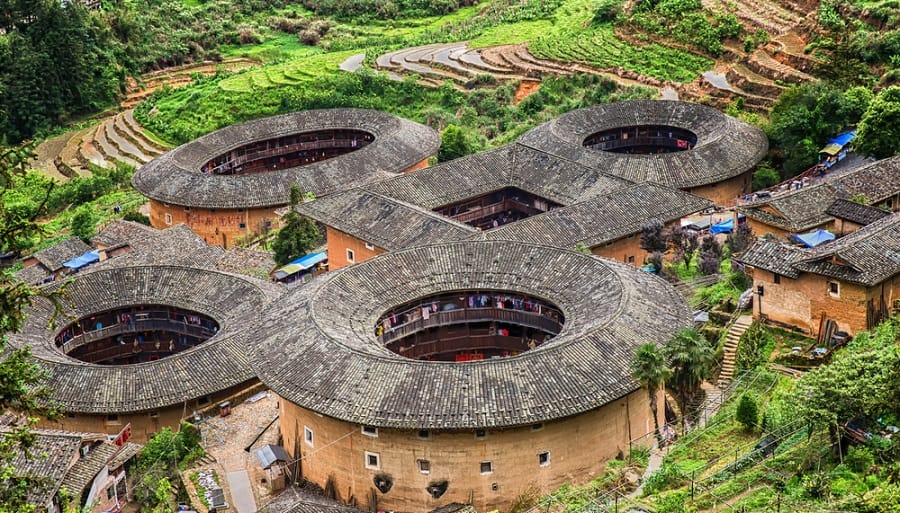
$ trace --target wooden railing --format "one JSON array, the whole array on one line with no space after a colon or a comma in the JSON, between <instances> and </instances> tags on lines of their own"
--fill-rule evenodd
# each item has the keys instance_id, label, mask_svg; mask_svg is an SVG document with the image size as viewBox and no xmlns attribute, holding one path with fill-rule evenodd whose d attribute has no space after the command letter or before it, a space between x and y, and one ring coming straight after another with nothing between
<instances>
[{"instance_id":1,"label":"wooden railing","mask_svg":"<svg viewBox=\"0 0 900 513\"><path fill-rule=\"evenodd\" d=\"M175 349L170 352L168 342L160 342L160 347L156 349L156 341L147 342L139 343L136 350L135 345L130 343L122 345L116 344L110 347L77 355L77 359L91 363L102 362L116 357L123 358L141 355L157 355L162 358L195 346L187 346L180 344L176 344Z\"/></svg>"},{"instance_id":2,"label":"wooden railing","mask_svg":"<svg viewBox=\"0 0 900 513\"><path fill-rule=\"evenodd\" d=\"M80 334L68 340L59 346L64 353L68 353L77 348L89 343L122 334L146 331L164 331L206 339L211 337L216 333L201 325L188 324L181 321L170 319L136 319L129 323L120 323Z\"/></svg>"},{"instance_id":3,"label":"wooden railing","mask_svg":"<svg viewBox=\"0 0 900 513\"><path fill-rule=\"evenodd\" d=\"M386 344L428 328L458 324L477 322L504 322L516 325L534 328L555 335L562 331L562 324L555 319L544 314L520 310L500 308L465 308L431 313L428 319L418 318L404 324L396 326L378 337L379 343Z\"/></svg>"},{"instance_id":4,"label":"wooden railing","mask_svg":"<svg viewBox=\"0 0 900 513\"><path fill-rule=\"evenodd\" d=\"M469 223L478 219L510 210L515 210L519 212L523 212L530 216L545 212L526 203L511 199L504 199L502 201L464 212L450 217L452 219L462 223Z\"/></svg>"},{"instance_id":5,"label":"wooden railing","mask_svg":"<svg viewBox=\"0 0 900 513\"><path fill-rule=\"evenodd\" d=\"M466 352L482 352L488 349L499 351L522 352L529 349L522 337L494 335L480 335L478 336L462 336L454 338L445 338L417 343L408 347L397 348L396 352L403 356L414 359L447 353Z\"/></svg>"},{"instance_id":6,"label":"wooden railing","mask_svg":"<svg viewBox=\"0 0 900 513\"><path fill-rule=\"evenodd\" d=\"M669 148L679 150L686 150L691 147L690 142L684 139L652 136L640 136L636 137L629 137L625 139L615 139L607 141L593 143L589 145L590 149L605 151L636 146L653 146ZM686 146L680 147L677 145L679 140L687 142Z\"/></svg>"},{"instance_id":7,"label":"wooden railing","mask_svg":"<svg viewBox=\"0 0 900 513\"><path fill-rule=\"evenodd\" d=\"M296 151L343 148L360 149L371 142L360 139L328 139L325 140L300 142L267 149L257 150L252 152L239 155L233 159L222 163L212 168L211 173L218 174L225 172L233 172L234 168L248 162L264 158L281 156ZM223 171L224 166L229 166L227 170Z\"/></svg>"}]
</instances>

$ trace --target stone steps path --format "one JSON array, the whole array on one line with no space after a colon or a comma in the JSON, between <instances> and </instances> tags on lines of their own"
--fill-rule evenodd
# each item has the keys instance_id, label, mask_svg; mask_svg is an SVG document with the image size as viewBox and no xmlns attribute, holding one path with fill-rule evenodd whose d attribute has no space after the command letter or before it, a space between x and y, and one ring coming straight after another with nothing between
<instances>
[{"instance_id":1,"label":"stone steps path","mask_svg":"<svg viewBox=\"0 0 900 513\"><path fill-rule=\"evenodd\" d=\"M743 335L751 325L753 320L751 315L742 315L736 319L729 329L725 337L723 363L717 382L717 386L721 389L729 385L734 376L735 366L735 360L740 340Z\"/></svg>"}]
</instances>

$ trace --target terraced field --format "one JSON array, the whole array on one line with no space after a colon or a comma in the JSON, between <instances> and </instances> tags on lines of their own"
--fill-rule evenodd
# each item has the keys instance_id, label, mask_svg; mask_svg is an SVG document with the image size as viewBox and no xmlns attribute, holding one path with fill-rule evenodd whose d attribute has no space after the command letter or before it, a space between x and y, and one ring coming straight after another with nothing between
<instances>
[{"instance_id":1,"label":"terraced field","mask_svg":"<svg viewBox=\"0 0 900 513\"><path fill-rule=\"evenodd\" d=\"M355 50L326 53L297 58L278 64L254 67L219 82L219 87L225 91L243 92L274 87L295 85L321 75L339 72L340 63L359 52Z\"/></svg>"}]
</instances>

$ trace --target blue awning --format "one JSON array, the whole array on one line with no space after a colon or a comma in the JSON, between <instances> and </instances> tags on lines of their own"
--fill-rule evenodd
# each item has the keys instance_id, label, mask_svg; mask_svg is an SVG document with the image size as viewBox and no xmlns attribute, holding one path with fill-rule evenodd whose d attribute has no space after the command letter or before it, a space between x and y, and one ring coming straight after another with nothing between
<instances>
[{"instance_id":1,"label":"blue awning","mask_svg":"<svg viewBox=\"0 0 900 513\"><path fill-rule=\"evenodd\" d=\"M728 220L720 223L715 224L710 227L710 234L731 233L734 229L734 222L733 218Z\"/></svg>"},{"instance_id":2,"label":"blue awning","mask_svg":"<svg viewBox=\"0 0 900 513\"><path fill-rule=\"evenodd\" d=\"M296 273L307 270L327 259L327 254L324 252L319 252L306 255L295 260L276 270L273 274L276 280L281 280Z\"/></svg>"},{"instance_id":3,"label":"blue awning","mask_svg":"<svg viewBox=\"0 0 900 513\"><path fill-rule=\"evenodd\" d=\"M856 135L855 132L846 132L848 133L841 134L836 137L829 140L828 142L831 144L836 144L842 146L844 146L854 139Z\"/></svg>"},{"instance_id":4,"label":"blue awning","mask_svg":"<svg viewBox=\"0 0 900 513\"><path fill-rule=\"evenodd\" d=\"M100 260L99 251L93 250L63 263L63 266L70 269L77 270Z\"/></svg>"},{"instance_id":5,"label":"blue awning","mask_svg":"<svg viewBox=\"0 0 900 513\"><path fill-rule=\"evenodd\" d=\"M822 244L823 243L828 241L835 240L835 235L829 231L820 229L815 231L803 234L799 234L795 235L795 238L806 246L812 248Z\"/></svg>"}]
</instances>

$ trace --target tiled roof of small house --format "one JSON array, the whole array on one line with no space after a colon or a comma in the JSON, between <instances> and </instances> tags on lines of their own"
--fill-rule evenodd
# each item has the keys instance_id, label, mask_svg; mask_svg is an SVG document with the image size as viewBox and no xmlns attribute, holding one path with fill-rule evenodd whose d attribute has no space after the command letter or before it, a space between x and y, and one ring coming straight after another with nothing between
<instances>
[{"instance_id":1,"label":"tiled roof of small house","mask_svg":"<svg viewBox=\"0 0 900 513\"><path fill-rule=\"evenodd\" d=\"M389 251L400 249L416 244L425 244L466 239L476 234L477 230L467 225L454 221L424 208L397 200L383 195L358 188L324 197L298 206L297 211L329 226Z\"/></svg>"},{"instance_id":2,"label":"tiled roof of small house","mask_svg":"<svg viewBox=\"0 0 900 513\"><path fill-rule=\"evenodd\" d=\"M100 443L94 447L84 456L79 459L67 472L61 484L61 488L65 488L70 493L78 497L97 475L107 464L110 459L119 451L120 447L110 443Z\"/></svg>"},{"instance_id":3,"label":"tiled roof of small house","mask_svg":"<svg viewBox=\"0 0 900 513\"><path fill-rule=\"evenodd\" d=\"M184 224L178 224L162 230L152 229L148 231L135 233L135 237L126 242L133 249L129 252L92 265L91 268L101 268L156 264L169 265L178 265L190 267L211 269L215 268L218 261L224 257L226 251L218 246L211 246Z\"/></svg>"},{"instance_id":4,"label":"tiled roof of small house","mask_svg":"<svg viewBox=\"0 0 900 513\"><path fill-rule=\"evenodd\" d=\"M315 496L307 492L301 491L294 487L289 487L270 500L258 510L258 513L363 513L363 510L347 506L335 500L328 499L323 496Z\"/></svg>"},{"instance_id":5,"label":"tiled roof of small house","mask_svg":"<svg viewBox=\"0 0 900 513\"><path fill-rule=\"evenodd\" d=\"M121 448L108 462L110 471L113 471L122 465L141 451L144 445L137 444L129 441L124 444Z\"/></svg>"},{"instance_id":6,"label":"tiled roof of small house","mask_svg":"<svg viewBox=\"0 0 900 513\"><path fill-rule=\"evenodd\" d=\"M769 225L773 226L792 232L800 232L819 227L831 221L832 217L825 212L839 195L831 184L824 183L806 187L771 198L746 205L737 209L748 217Z\"/></svg>"},{"instance_id":7,"label":"tiled roof of small house","mask_svg":"<svg viewBox=\"0 0 900 513\"><path fill-rule=\"evenodd\" d=\"M690 323L690 310L680 295L661 278L609 260L542 245L503 241L472 241L416 247L386 254L328 274L288 294L267 309L262 321L253 327L256 345L251 358L261 380L286 400L323 415L363 425L416 429L457 429L523 425L557 419L592 410L639 389L629 371L635 348L649 341L663 344L679 329ZM548 343L514 357L464 363L415 361L398 355L379 344L373 329L380 317L392 307L443 291L492 290L518 292L541 298L556 305L565 315L564 329Z\"/></svg>"},{"instance_id":8,"label":"tiled roof of small house","mask_svg":"<svg viewBox=\"0 0 900 513\"><path fill-rule=\"evenodd\" d=\"M769 148L764 132L752 126L709 107L685 102L658 100L642 100L617 102L576 110L541 125L525 133L517 140L520 144L585 165L615 176L639 183L649 181L676 188L685 188L717 183L741 174L753 168ZM593 134L618 128L650 125L675 127L692 131L698 139L693 149L678 152L644 155L598 151L584 146L584 141Z\"/></svg>"},{"instance_id":9,"label":"tiled roof of small house","mask_svg":"<svg viewBox=\"0 0 900 513\"><path fill-rule=\"evenodd\" d=\"M891 277L900 275L900 214L895 214L861 228L855 232L813 249L794 265L798 270L832 277L844 281L870 286L878 284Z\"/></svg>"},{"instance_id":10,"label":"tiled roof of small house","mask_svg":"<svg viewBox=\"0 0 900 513\"><path fill-rule=\"evenodd\" d=\"M50 328L54 310L52 304L44 298L36 298L28 311L28 317L22 332L9 335L10 343L15 346L29 345L37 361L48 370L47 383L62 411L78 413L122 413L152 410L211 394L255 378L244 353L247 341L241 338L241 332L281 289L269 283L206 269L159 265L155 266L116 267L112 266L78 273L67 287L67 299L63 302L64 316L57 320L60 324L96 313L121 307L141 305L168 305L201 313L214 319L219 325L218 332L205 343L159 360L140 364L109 366L85 363L68 356L56 347L54 339L61 326ZM48 285L51 291L60 285Z\"/></svg>"},{"instance_id":11,"label":"tiled roof of small house","mask_svg":"<svg viewBox=\"0 0 900 513\"><path fill-rule=\"evenodd\" d=\"M804 253L802 249L776 240L758 239L747 249L734 258L740 263L792 278L797 278L800 272L794 267L794 263L800 259Z\"/></svg>"},{"instance_id":12,"label":"tiled roof of small house","mask_svg":"<svg viewBox=\"0 0 900 513\"><path fill-rule=\"evenodd\" d=\"M485 238L527 241L572 249L579 241L590 248L637 233L651 218L667 222L714 206L713 202L678 190L650 183L643 183L609 194L594 197L567 207L563 207L494 229L485 233Z\"/></svg>"},{"instance_id":13,"label":"tiled roof of small house","mask_svg":"<svg viewBox=\"0 0 900 513\"><path fill-rule=\"evenodd\" d=\"M736 259L741 263L793 278L797 278L802 273L813 273L867 286L874 286L893 276L900 275L900 214L895 214L863 227L850 234L810 250L806 250L777 241L758 240Z\"/></svg>"},{"instance_id":14,"label":"tiled roof of small house","mask_svg":"<svg viewBox=\"0 0 900 513\"><path fill-rule=\"evenodd\" d=\"M144 239L146 236L155 234L158 231L149 226L139 223L122 219L116 219L103 228L92 240L92 244L96 247L110 247L122 244L128 244L135 240Z\"/></svg>"},{"instance_id":15,"label":"tiled roof of small house","mask_svg":"<svg viewBox=\"0 0 900 513\"><path fill-rule=\"evenodd\" d=\"M50 502L60 486L69 466L73 462L77 455L83 439L76 434L71 434L59 432L49 433L44 433L39 430L32 430L36 440L27 454L20 450L15 451L11 463L14 470L14 475L40 479L37 485L29 487L27 494L27 499L29 504L36 506L37 511L43 511Z\"/></svg>"},{"instance_id":16,"label":"tiled roof of small house","mask_svg":"<svg viewBox=\"0 0 900 513\"><path fill-rule=\"evenodd\" d=\"M50 247L33 254L32 257L36 259L45 267L52 272L54 272L62 268L64 262L81 255L91 250L91 248L77 237L70 237Z\"/></svg>"},{"instance_id":17,"label":"tiled roof of small house","mask_svg":"<svg viewBox=\"0 0 900 513\"><path fill-rule=\"evenodd\" d=\"M459 201L509 187L515 187L562 204L569 204L594 195L602 194L631 185L627 181L552 155L514 143L495 149L471 155L418 171L368 185L366 189L429 209L433 209Z\"/></svg>"},{"instance_id":18,"label":"tiled roof of small house","mask_svg":"<svg viewBox=\"0 0 900 513\"><path fill-rule=\"evenodd\" d=\"M826 210L827 215L864 226L890 215L890 212L874 207L867 205L844 199L836 199Z\"/></svg>"},{"instance_id":19,"label":"tiled roof of small house","mask_svg":"<svg viewBox=\"0 0 900 513\"><path fill-rule=\"evenodd\" d=\"M871 204L877 204L885 199L900 193L900 156L880 160L838 177L831 181L841 196L848 199L858 196L863 196Z\"/></svg>"},{"instance_id":20,"label":"tiled roof of small house","mask_svg":"<svg viewBox=\"0 0 900 513\"><path fill-rule=\"evenodd\" d=\"M390 176L412 166L436 153L440 143L439 135L429 127L379 111L358 109L329 109L307 111L265 118L224 128L181 146L144 165L132 178L133 186L147 197L165 203L194 207L228 209L270 207L288 204L291 185L297 184L305 191L321 196ZM355 151L326 160L288 169L266 172L230 175L203 174L200 169L206 162L246 144L301 133L332 129L362 130L374 135L374 141Z\"/></svg>"},{"instance_id":21,"label":"tiled roof of small house","mask_svg":"<svg viewBox=\"0 0 900 513\"><path fill-rule=\"evenodd\" d=\"M22 268L14 273L15 278L29 285L34 285L42 283L44 279L48 278L52 274L40 263Z\"/></svg>"}]
</instances>

